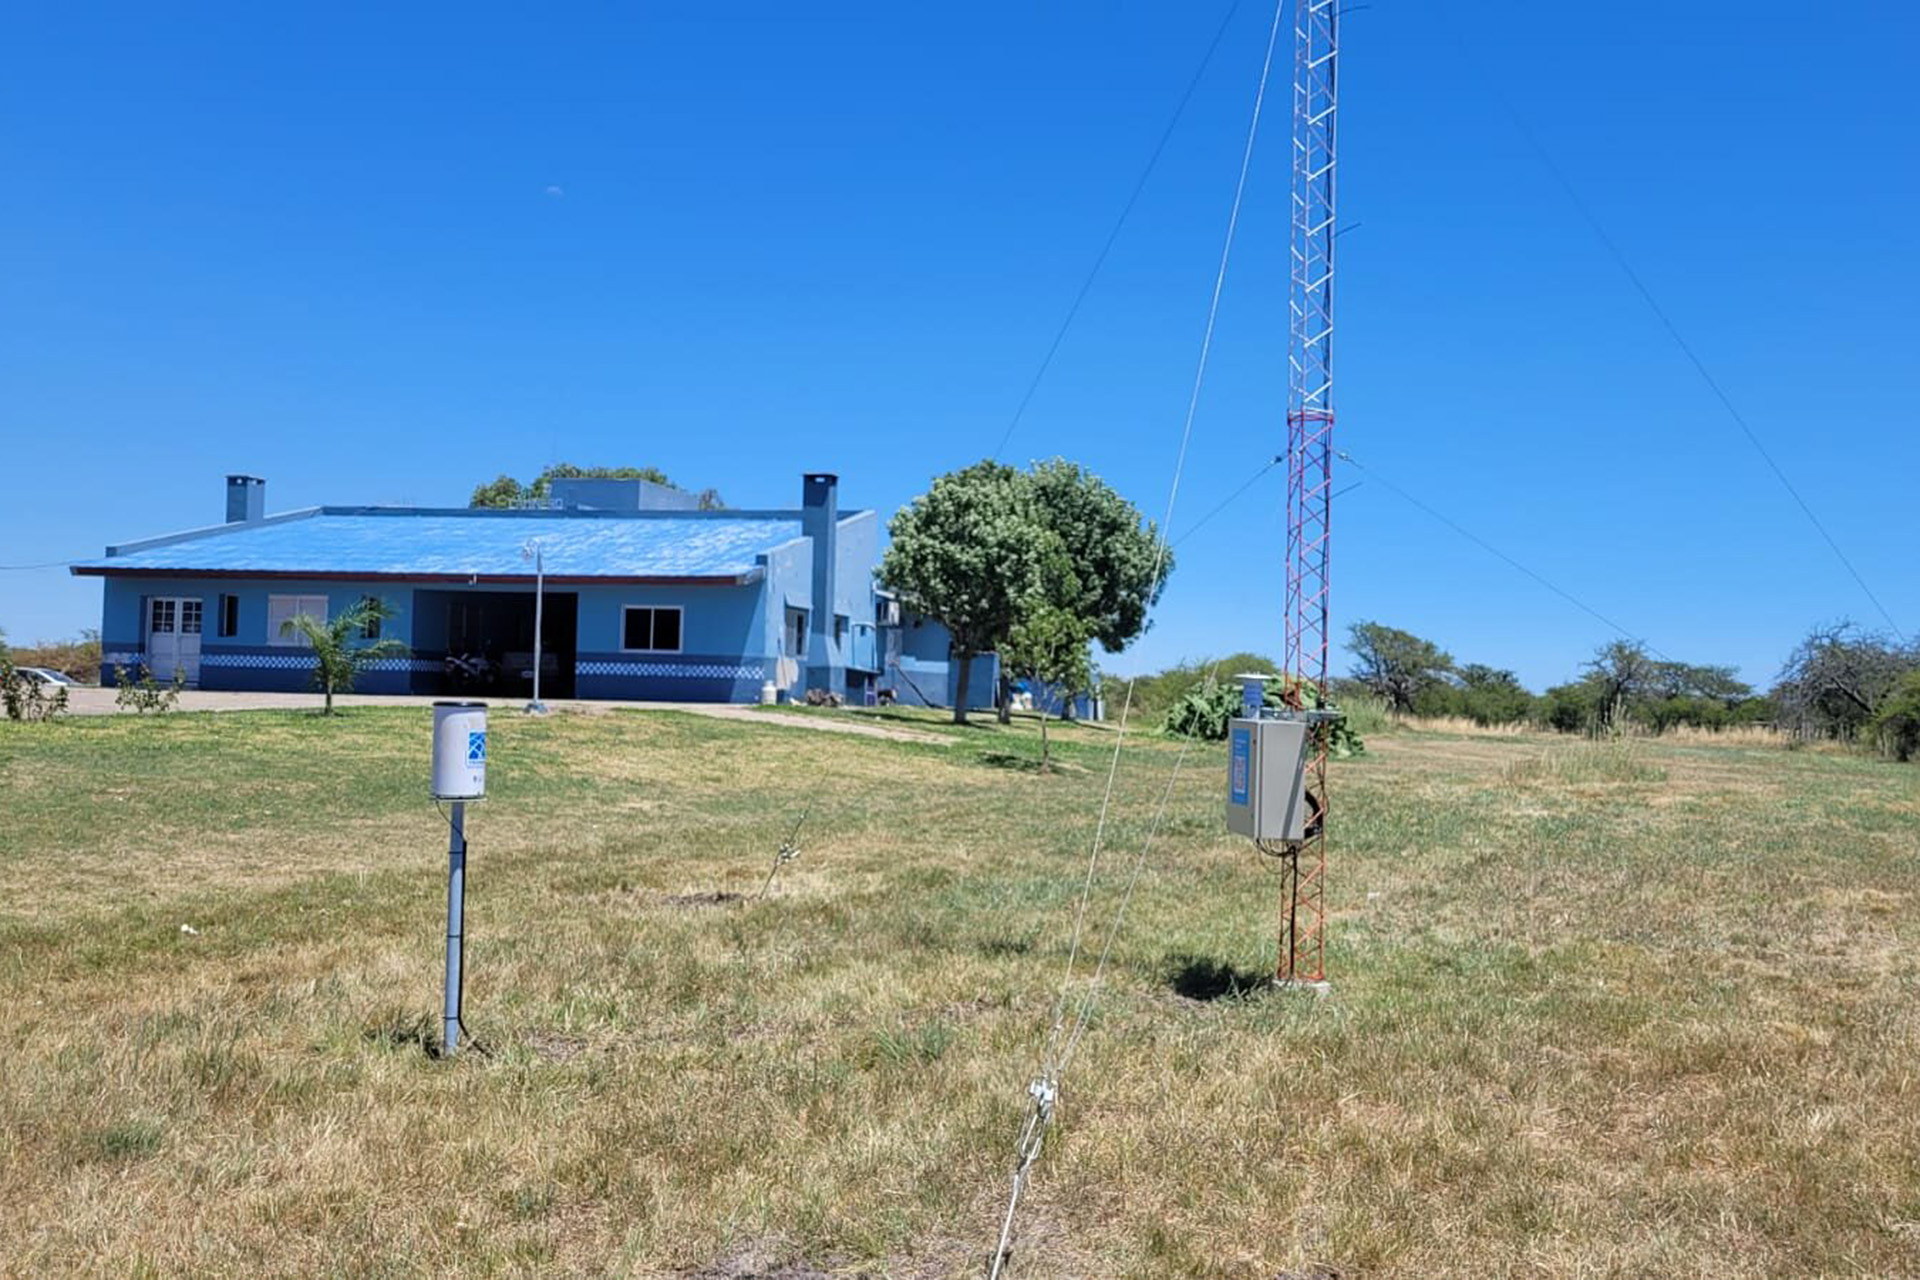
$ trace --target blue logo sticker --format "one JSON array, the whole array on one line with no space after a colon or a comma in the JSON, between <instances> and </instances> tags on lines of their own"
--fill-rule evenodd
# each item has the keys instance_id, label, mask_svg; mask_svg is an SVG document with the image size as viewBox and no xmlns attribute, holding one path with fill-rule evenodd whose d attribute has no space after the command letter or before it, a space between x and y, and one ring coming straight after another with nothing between
<instances>
[{"instance_id":1,"label":"blue logo sticker","mask_svg":"<svg viewBox=\"0 0 1920 1280\"><path fill-rule=\"evenodd\" d=\"M1248 728L1234 728L1231 735L1230 758L1230 803L1241 806L1248 805L1249 797L1251 733Z\"/></svg>"},{"instance_id":2,"label":"blue logo sticker","mask_svg":"<svg viewBox=\"0 0 1920 1280\"><path fill-rule=\"evenodd\" d=\"M469 765L479 764L485 765L487 756L487 736L485 731L477 731L468 733L466 761Z\"/></svg>"}]
</instances>

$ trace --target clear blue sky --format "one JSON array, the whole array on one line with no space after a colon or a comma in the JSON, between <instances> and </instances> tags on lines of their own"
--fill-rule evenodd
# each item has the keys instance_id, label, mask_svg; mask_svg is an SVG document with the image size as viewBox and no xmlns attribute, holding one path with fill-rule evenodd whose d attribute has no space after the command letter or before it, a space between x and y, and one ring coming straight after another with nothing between
<instances>
[{"instance_id":1,"label":"clear blue sky","mask_svg":"<svg viewBox=\"0 0 1920 1280\"><path fill-rule=\"evenodd\" d=\"M547 463L650 464L744 506L794 503L802 470L837 469L846 502L892 510L939 473L990 451L1227 6L1164 4L440 6L13 5L0 23L0 427L13 465L0 515L0 564L95 554L105 543L218 520L226 471L266 475L272 509L329 501L461 504L474 481ZM1920 631L1920 577L1914 570L1920 189L1913 66L1920 12L1887 2L1848 5L1818 31L1789 3L1440 6L1375 2L1346 21L1343 146L1339 439L1352 453L1680 659L1734 663L1763 683L1809 623L1874 614L1647 311L1505 114L1506 97L1540 137L1896 616ZM1081 459L1154 514L1161 509L1270 9L1246 3L1008 453ZM1342 498L1336 517L1335 622L1374 618L1433 636L1460 657L1514 668L1535 687L1567 677L1607 630L1370 482ZM1285 96L1267 119L1175 532L1283 447ZM1156 622L1120 668L1279 642L1282 483L1278 472L1188 541ZM16 641L97 626L99 584L54 571L0 573L0 623Z\"/></svg>"}]
</instances>

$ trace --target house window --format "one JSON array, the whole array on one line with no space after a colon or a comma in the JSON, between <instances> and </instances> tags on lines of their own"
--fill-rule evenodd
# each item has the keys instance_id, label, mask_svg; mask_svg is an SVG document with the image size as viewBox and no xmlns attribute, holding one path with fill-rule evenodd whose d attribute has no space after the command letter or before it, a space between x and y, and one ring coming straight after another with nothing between
<instances>
[{"instance_id":1,"label":"house window","mask_svg":"<svg viewBox=\"0 0 1920 1280\"><path fill-rule=\"evenodd\" d=\"M682 610L678 607L628 606L623 609L622 646L625 651L680 652L682 645Z\"/></svg>"},{"instance_id":2,"label":"house window","mask_svg":"<svg viewBox=\"0 0 1920 1280\"><path fill-rule=\"evenodd\" d=\"M203 600L198 598L188 598L180 600L180 629L182 634L199 635L202 631Z\"/></svg>"},{"instance_id":3,"label":"house window","mask_svg":"<svg viewBox=\"0 0 1920 1280\"><path fill-rule=\"evenodd\" d=\"M850 619L845 615L834 615L834 636L836 645L845 647L848 636Z\"/></svg>"},{"instance_id":4,"label":"house window","mask_svg":"<svg viewBox=\"0 0 1920 1280\"><path fill-rule=\"evenodd\" d=\"M231 594L221 594L218 598L218 611L216 623L217 636L224 638L232 638L238 634L239 596Z\"/></svg>"},{"instance_id":5,"label":"house window","mask_svg":"<svg viewBox=\"0 0 1920 1280\"><path fill-rule=\"evenodd\" d=\"M299 634L282 634L287 624L295 617L304 615L324 624L328 615L328 601L326 595L269 595L267 611L267 645L281 647L305 647L307 640Z\"/></svg>"},{"instance_id":6,"label":"house window","mask_svg":"<svg viewBox=\"0 0 1920 1280\"><path fill-rule=\"evenodd\" d=\"M806 610L788 607L785 616L785 650L788 656L799 658L807 657L808 615Z\"/></svg>"},{"instance_id":7,"label":"house window","mask_svg":"<svg viewBox=\"0 0 1920 1280\"><path fill-rule=\"evenodd\" d=\"M360 631L362 638L376 641L381 636L382 620L378 613L369 613ZM378 609L382 603L376 596L363 597L362 606L368 609Z\"/></svg>"}]
</instances>

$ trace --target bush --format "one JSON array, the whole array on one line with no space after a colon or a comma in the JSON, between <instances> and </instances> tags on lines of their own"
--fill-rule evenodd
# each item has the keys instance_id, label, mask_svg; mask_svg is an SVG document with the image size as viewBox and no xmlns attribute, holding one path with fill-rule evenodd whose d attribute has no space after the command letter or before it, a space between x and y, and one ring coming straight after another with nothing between
<instances>
[{"instance_id":1,"label":"bush","mask_svg":"<svg viewBox=\"0 0 1920 1280\"><path fill-rule=\"evenodd\" d=\"M137 676L132 675L125 665L115 665L115 677L117 686L116 705L123 709L130 709L141 715L148 712L163 713L173 710L185 683L184 672L177 668L171 681L163 687L155 679L149 666L140 663Z\"/></svg>"},{"instance_id":2,"label":"bush","mask_svg":"<svg viewBox=\"0 0 1920 1280\"><path fill-rule=\"evenodd\" d=\"M1566 733L1592 733L1597 731L1601 723L1601 692L1593 682L1583 681L1549 688L1538 701L1536 716L1544 726Z\"/></svg>"},{"instance_id":3,"label":"bush","mask_svg":"<svg viewBox=\"0 0 1920 1280\"><path fill-rule=\"evenodd\" d=\"M48 686L39 681L23 676L9 656L0 651L0 699L8 719L21 722L46 722L67 711L68 705L68 691L66 686Z\"/></svg>"},{"instance_id":4,"label":"bush","mask_svg":"<svg viewBox=\"0 0 1920 1280\"><path fill-rule=\"evenodd\" d=\"M1226 738L1230 720L1241 713L1242 695L1238 684L1223 684L1215 680L1203 680L1191 686L1167 713L1163 726L1170 734L1218 742ZM1315 728L1316 736L1329 754L1337 758L1347 758L1364 753L1364 741L1345 718ZM1282 693L1283 681L1273 681L1265 686L1265 706L1276 710L1287 705ZM1301 682L1306 695L1302 701L1315 710L1329 707L1310 683Z\"/></svg>"},{"instance_id":5,"label":"bush","mask_svg":"<svg viewBox=\"0 0 1920 1280\"><path fill-rule=\"evenodd\" d=\"M1878 709L1869 724L1869 728L1882 753L1895 761L1908 762L1920 754L1920 670L1907 673Z\"/></svg>"}]
</instances>

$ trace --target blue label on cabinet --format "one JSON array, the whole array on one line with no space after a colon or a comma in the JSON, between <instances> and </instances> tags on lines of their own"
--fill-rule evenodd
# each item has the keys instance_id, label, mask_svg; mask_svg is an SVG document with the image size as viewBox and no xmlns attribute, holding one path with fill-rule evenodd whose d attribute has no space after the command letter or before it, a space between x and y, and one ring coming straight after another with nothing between
<instances>
[{"instance_id":1,"label":"blue label on cabinet","mask_svg":"<svg viewBox=\"0 0 1920 1280\"><path fill-rule=\"evenodd\" d=\"M1251 741L1251 728L1236 727L1231 730L1230 753L1230 804L1245 806L1249 801Z\"/></svg>"}]
</instances>

